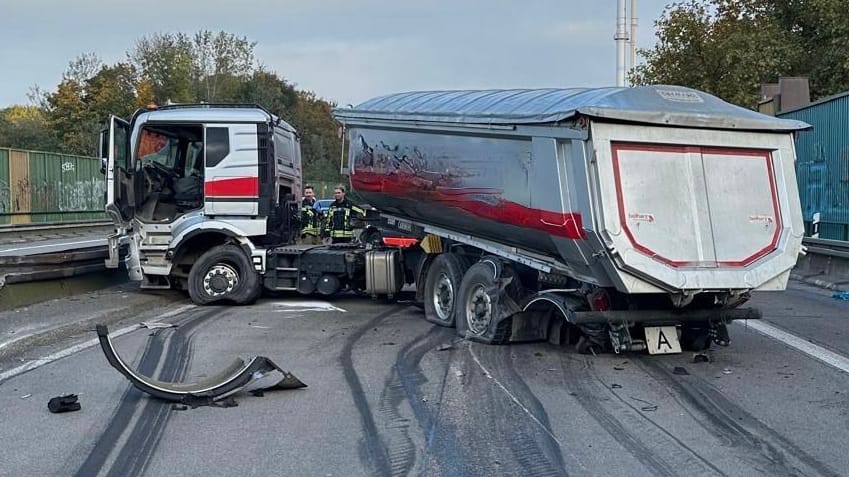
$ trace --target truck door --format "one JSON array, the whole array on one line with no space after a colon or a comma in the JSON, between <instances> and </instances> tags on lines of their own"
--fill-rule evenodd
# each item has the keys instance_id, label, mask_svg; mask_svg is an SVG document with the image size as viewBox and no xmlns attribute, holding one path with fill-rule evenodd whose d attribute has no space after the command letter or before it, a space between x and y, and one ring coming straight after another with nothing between
<instances>
[{"instance_id":1,"label":"truck door","mask_svg":"<svg viewBox=\"0 0 849 477\"><path fill-rule=\"evenodd\" d=\"M106 186L106 212L117 226L127 225L132 216L133 210L133 175L132 171L129 145L130 139L130 124L117 116L110 116L108 131L104 131L101 140L101 157L105 160Z\"/></svg>"}]
</instances>

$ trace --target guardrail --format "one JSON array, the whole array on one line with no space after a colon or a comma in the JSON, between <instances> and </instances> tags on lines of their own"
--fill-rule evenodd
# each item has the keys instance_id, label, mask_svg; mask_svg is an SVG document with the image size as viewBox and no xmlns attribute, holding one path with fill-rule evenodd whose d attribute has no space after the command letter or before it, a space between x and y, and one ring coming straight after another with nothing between
<instances>
[{"instance_id":1,"label":"guardrail","mask_svg":"<svg viewBox=\"0 0 849 477\"><path fill-rule=\"evenodd\" d=\"M790 277L811 284L833 290L844 290L849 288L849 242L843 241L805 237L802 244L806 247L806 255L800 258Z\"/></svg>"},{"instance_id":2,"label":"guardrail","mask_svg":"<svg viewBox=\"0 0 849 477\"><path fill-rule=\"evenodd\" d=\"M803 239L803 244L807 249L807 253L843 258L849 259L849 242L843 241L825 239L811 238L807 237Z\"/></svg>"},{"instance_id":3,"label":"guardrail","mask_svg":"<svg viewBox=\"0 0 849 477\"><path fill-rule=\"evenodd\" d=\"M107 220L86 220L82 221L61 222L39 223L13 224L0 225L0 234L19 233L52 230L87 229L112 226L112 222Z\"/></svg>"}]
</instances>

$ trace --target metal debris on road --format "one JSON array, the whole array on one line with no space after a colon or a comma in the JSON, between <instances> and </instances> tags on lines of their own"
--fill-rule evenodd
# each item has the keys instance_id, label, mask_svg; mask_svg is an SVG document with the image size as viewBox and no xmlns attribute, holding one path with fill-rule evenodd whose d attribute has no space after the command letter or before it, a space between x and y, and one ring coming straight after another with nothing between
<instances>
[{"instance_id":1,"label":"metal debris on road","mask_svg":"<svg viewBox=\"0 0 849 477\"><path fill-rule=\"evenodd\" d=\"M436 348L437 351L443 351L448 350L453 348L453 344L451 343L446 343L441 345Z\"/></svg>"},{"instance_id":2,"label":"metal debris on road","mask_svg":"<svg viewBox=\"0 0 849 477\"><path fill-rule=\"evenodd\" d=\"M645 405L640 408L640 409L645 412L650 412L657 411L658 407L658 405L652 403L635 397L631 395L631 399L639 402Z\"/></svg>"},{"instance_id":3,"label":"metal debris on road","mask_svg":"<svg viewBox=\"0 0 849 477\"><path fill-rule=\"evenodd\" d=\"M261 356L252 357L247 363L238 357L228 368L207 379L192 383L163 382L140 374L130 368L117 354L108 335L108 328L104 325L97 325L96 329L102 350L109 364L130 380L134 387L154 397L194 407L206 405L220 407L233 407L234 403L227 401L234 394L243 390L249 391L256 389L294 389L307 386L290 373L281 369L268 358Z\"/></svg>"},{"instance_id":4,"label":"metal debris on road","mask_svg":"<svg viewBox=\"0 0 849 477\"><path fill-rule=\"evenodd\" d=\"M732 374L732 370L729 368L724 368L722 371L723 374L728 375Z\"/></svg>"},{"instance_id":5,"label":"metal debris on road","mask_svg":"<svg viewBox=\"0 0 849 477\"><path fill-rule=\"evenodd\" d=\"M694 363L707 362L712 362L712 360L711 356L706 353L695 353L692 358L692 362Z\"/></svg>"},{"instance_id":6,"label":"metal debris on road","mask_svg":"<svg viewBox=\"0 0 849 477\"><path fill-rule=\"evenodd\" d=\"M612 389L619 389L623 387L619 384L613 383L611 386Z\"/></svg>"},{"instance_id":7,"label":"metal debris on road","mask_svg":"<svg viewBox=\"0 0 849 477\"><path fill-rule=\"evenodd\" d=\"M675 366L673 370L673 374L678 375L687 375L691 374L685 369L687 368Z\"/></svg>"},{"instance_id":8,"label":"metal debris on road","mask_svg":"<svg viewBox=\"0 0 849 477\"><path fill-rule=\"evenodd\" d=\"M51 398L48 403L48 410L52 413L60 413L77 411L81 409L81 405L78 401L78 396L75 394L66 394L68 395L59 396Z\"/></svg>"},{"instance_id":9,"label":"metal debris on road","mask_svg":"<svg viewBox=\"0 0 849 477\"><path fill-rule=\"evenodd\" d=\"M32 396L31 392L30 394L26 394L20 397L21 399L25 399L30 397Z\"/></svg>"},{"instance_id":10,"label":"metal debris on road","mask_svg":"<svg viewBox=\"0 0 849 477\"><path fill-rule=\"evenodd\" d=\"M168 328L177 327L177 325L172 323L160 322L141 322L139 326L150 329L161 329Z\"/></svg>"}]
</instances>

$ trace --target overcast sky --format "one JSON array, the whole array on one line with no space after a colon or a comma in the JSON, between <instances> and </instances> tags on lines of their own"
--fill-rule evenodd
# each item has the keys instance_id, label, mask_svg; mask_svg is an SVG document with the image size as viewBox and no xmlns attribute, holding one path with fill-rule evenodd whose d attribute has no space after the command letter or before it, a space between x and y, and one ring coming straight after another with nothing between
<instances>
[{"instance_id":1,"label":"overcast sky","mask_svg":"<svg viewBox=\"0 0 849 477\"><path fill-rule=\"evenodd\" d=\"M615 54L616 0L110 0L2 0L0 7L0 107L28 102L26 94L33 84L53 91L70 59L84 52L96 52L107 64L121 60L139 37L159 32L195 32L203 29L222 30L257 41L256 59L297 85L342 105L393 92L434 89L615 86ZM638 47L651 47L655 42L653 22L662 12L668 0L639 0Z\"/></svg>"}]
</instances>

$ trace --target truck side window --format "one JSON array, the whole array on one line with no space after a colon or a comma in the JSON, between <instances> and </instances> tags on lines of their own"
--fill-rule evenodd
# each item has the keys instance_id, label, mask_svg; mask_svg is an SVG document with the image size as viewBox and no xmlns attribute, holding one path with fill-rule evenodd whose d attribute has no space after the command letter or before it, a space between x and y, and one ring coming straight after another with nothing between
<instances>
[{"instance_id":1,"label":"truck side window","mask_svg":"<svg viewBox=\"0 0 849 477\"><path fill-rule=\"evenodd\" d=\"M206 130L206 167L214 167L224 159L229 153L229 129L225 127L208 127Z\"/></svg>"}]
</instances>

